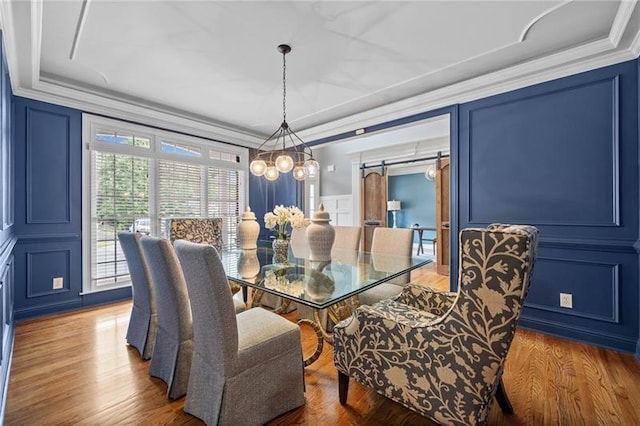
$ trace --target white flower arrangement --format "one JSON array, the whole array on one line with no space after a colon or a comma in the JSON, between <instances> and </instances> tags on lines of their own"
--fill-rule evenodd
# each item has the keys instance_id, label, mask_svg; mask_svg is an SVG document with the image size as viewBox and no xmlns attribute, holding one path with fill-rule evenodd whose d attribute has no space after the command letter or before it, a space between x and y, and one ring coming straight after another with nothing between
<instances>
[{"instance_id":1,"label":"white flower arrangement","mask_svg":"<svg viewBox=\"0 0 640 426\"><path fill-rule=\"evenodd\" d=\"M265 213L264 220L266 228L271 229L275 229L277 239L288 239L289 236L287 228L287 224L290 224L292 228L298 229L307 227L310 223L309 219L305 218L303 212L296 206L285 207L282 205L277 205L272 212Z\"/></svg>"}]
</instances>

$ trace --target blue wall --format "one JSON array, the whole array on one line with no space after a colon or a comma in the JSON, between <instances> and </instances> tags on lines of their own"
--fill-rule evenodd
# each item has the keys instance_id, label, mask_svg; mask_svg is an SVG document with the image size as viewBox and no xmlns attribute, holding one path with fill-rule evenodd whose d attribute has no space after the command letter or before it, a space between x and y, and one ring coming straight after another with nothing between
<instances>
[{"instance_id":1,"label":"blue wall","mask_svg":"<svg viewBox=\"0 0 640 426\"><path fill-rule=\"evenodd\" d=\"M448 108L452 115L451 177L452 199L451 235L452 253L457 253L457 232L466 226L482 226L495 221L535 224L541 231L540 250L530 294L521 326L630 352L639 351L639 242L638 61L636 60ZM127 296L116 291L96 296L81 296L81 164L80 111L16 97L13 121L15 158L15 233L19 239L15 249L15 315L20 318L65 310ZM249 202L259 219L276 204L303 206L301 186L285 175L273 184L250 176ZM574 308L570 310L559 307L559 292L572 292ZM55 276L65 277L65 289L52 291L50 280ZM453 256L451 270L457 270L457 257ZM1 237L10 241L11 229Z\"/></svg>"},{"instance_id":2,"label":"blue wall","mask_svg":"<svg viewBox=\"0 0 640 426\"><path fill-rule=\"evenodd\" d=\"M0 420L2 419L12 353L14 332L13 309L14 279L14 264L13 251L16 241L13 223L14 211L13 176L12 129L11 125L12 115L12 93L2 41L0 33L0 44L2 48L0 54L0 199L0 322Z\"/></svg>"},{"instance_id":3,"label":"blue wall","mask_svg":"<svg viewBox=\"0 0 640 426\"><path fill-rule=\"evenodd\" d=\"M435 216L436 211L435 204L436 200L435 189L435 182L426 179L424 173L416 173L418 174L397 175L389 176L388 181L388 199L401 201L402 210L397 212L398 227L405 228L418 224L422 227L431 227L435 228L436 223ZM435 232L424 231L424 237L435 238ZM392 217L389 211L388 223L390 227L392 223ZM418 244L418 238L417 233L414 233L414 242Z\"/></svg>"},{"instance_id":4,"label":"blue wall","mask_svg":"<svg viewBox=\"0 0 640 426\"><path fill-rule=\"evenodd\" d=\"M638 72L636 60L461 105L459 112L459 144L457 148L459 172L458 229L496 222L534 224L540 229L540 242L536 267L521 326L633 353L638 342L639 268L635 245L639 235L638 158ZM573 309L560 308L559 292L573 293Z\"/></svg>"},{"instance_id":5,"label":"blue wall","mask_svg":"<svg viewBox=\"0 0 640 426\"><path fill-rule=\"evenodd\" d=\"M16 282L14 301L16 319L69 310L104 302L130 297L131 289L120 289L82 296L82 115L81 111L19 97L14 97L15 171L15 231L19 241L14 249ZM52 289L53 277L63 277L63 289Z\"/></svg>"}]
</instances>

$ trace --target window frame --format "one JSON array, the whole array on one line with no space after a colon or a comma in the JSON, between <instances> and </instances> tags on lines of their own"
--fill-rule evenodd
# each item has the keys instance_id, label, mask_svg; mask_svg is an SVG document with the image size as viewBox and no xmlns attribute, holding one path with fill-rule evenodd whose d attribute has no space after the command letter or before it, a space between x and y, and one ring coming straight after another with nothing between
<instances>
[{"instance_id":1,"label":"window frame","mask_svg":"<svg viewBox=\"0 0 640 426\"><path fill-rule=\"evenodd\" d=\"M92 168L92 153L96 151L113 154L136 156L149 159L149 215L151 219L151 235L159 235L158 208L159 204L158 183L159 176L157 165L159 161L169 161L215 168L236 170L238 174L238 216L242 214L248 201L248 148L205 139L118 120L84 113L82 117L82 135L83 139L82 160L83 167L82 176L82 263L83 267L82 294L87 294L131 286L130 282L96 286L91 278L92 270L92 211L93 207ZM149 148L101 141L96 140L96 132L108 130L123 134L129 134L150 139ZM201 148L201 156L198 157L162 151L162 141ZM238 162L210 159L211 151L220 151L238 156ZM202 200L203 210L207 210L208 197ZM206 183L202 192L208 195ZM203 167L203 171L209 170Z\"/></svg>"}]
</instances>

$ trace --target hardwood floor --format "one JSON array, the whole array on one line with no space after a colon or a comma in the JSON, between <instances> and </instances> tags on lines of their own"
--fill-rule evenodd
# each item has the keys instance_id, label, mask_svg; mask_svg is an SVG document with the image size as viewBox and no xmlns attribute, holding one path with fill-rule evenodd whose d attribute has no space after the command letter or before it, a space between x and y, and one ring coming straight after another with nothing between
<instances>
[{"instance_id":1,"label":"hardwood floor","mask_svg":"<svg viewBox=\"0 0 640 426\"><path fill-rule=\"evenodd\" d=\"M162 381L147 376L148 362L141 361L137 351L124 343L131 305L127 301L97 308L22 322L17 327L5 416L6 425L48 424L81 425L150 424L191 425L203 423L183 411L184 399L170 401L165 398L166 387ZM504 415L494 403L488 424L499 425L571 425L575 424L626 425L638 424L640 417L640 366L633 356L581 344L524 330L518 330L507 360L504 382L515 411L513 415ZM269 423L275 425L307 424L392 425L432 425L426 419L352 381L346 406L338 404L337 374L333 364L331 346L326 346L317 362L305 369L306 405L282 416ZM447 288L449 279L427 271L412 276L413 281ZM311 331L303 329L303 345L309 346L313 339ZM293 321L296 312L287 315Z\"/></svg>"}]
</instances>

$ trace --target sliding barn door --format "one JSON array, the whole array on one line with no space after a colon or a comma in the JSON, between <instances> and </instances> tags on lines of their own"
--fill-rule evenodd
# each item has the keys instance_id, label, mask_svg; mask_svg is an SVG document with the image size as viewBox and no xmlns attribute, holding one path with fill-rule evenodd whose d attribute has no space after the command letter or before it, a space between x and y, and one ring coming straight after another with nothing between
<instances>
[{"instance_id":1,"label":"sliding barn door","mask_svg":"<svg viewBox=\"0 0 640 426\"><path fill-rule=\"evenodd\" d=\"M372 238L374 229L380 226L387 227L387 212L386 208L387 196L387 177L384 171L375 171L371 170L364 172L367 174L362 178L361 187L361 226L363 227L362 250L366 251L370 251Z\"/></svg>"},{"instance_id":2,"label":"sliding barn door","mask_svg":"<svg viewBox=\"0 0 640 426\"><path fill-rule=\"evenodd\" d=\"M443 158L440 162L440 167L436 173L436 224L437 258L437 273L443 275L449 275L450 252L449 239L450 228L449 215L449 197L450 181L449 177L450 173L449 160Z\"/></svg>"}]
</instances>

